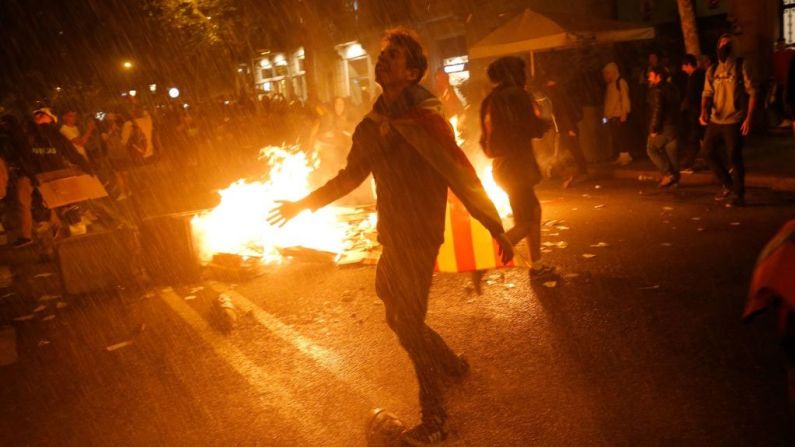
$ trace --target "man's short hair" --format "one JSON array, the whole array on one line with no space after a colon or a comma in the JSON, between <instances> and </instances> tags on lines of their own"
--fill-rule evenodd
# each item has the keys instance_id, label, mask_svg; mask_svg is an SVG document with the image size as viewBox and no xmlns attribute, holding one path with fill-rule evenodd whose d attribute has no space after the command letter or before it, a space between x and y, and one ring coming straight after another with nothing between
<instances>
[{"instance_id":1,"label":"man's short hair","mask_svg":"<svg viewBox=\"0 0 795 447\"><path fill-rule=\"evenodd\" d=\"M698 60L696 56L692 54L687 54L683 57L682 61L682 65L688 65L694 68L698 68Z\"/></svg>"},{"instance_id":2,"label":"man's short hair","mask_svg":"<svg viewBox=\"0 0 795 447\"><path fill-rule=\"evenodd\" d=\"M654 66L649 68L650 73L652 73L658 76L663 80L664 80L668 77L668 73L665 67L664 67L660 65L659 65Z\"/></svg>"},{"instance_id":3,"label":"man's short hair","mask_svg":"<svg viewBox=\"0 0 795 447\"><path fill-rule=\"evenodd\" d=\"M413 82L419 83L426 73L428 66L428 61L418 36L415 32L407 28L401 27L397 27L386 31L384 36L381 42L389 43L406 48L406 62L407 68L418 70L418 78Z\"/></svg>"}]
</instances>

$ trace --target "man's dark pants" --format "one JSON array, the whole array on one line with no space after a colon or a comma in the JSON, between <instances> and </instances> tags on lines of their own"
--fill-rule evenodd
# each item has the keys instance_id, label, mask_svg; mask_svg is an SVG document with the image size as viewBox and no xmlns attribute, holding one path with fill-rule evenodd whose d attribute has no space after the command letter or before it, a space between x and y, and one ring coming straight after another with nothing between
<instances>
[{"instance_id":1,"label":"man's dark pants","mask_svg":"<svg viewBox=\"0 0 795 447\"><path fill-rule=\"evenodd\" d=\"M384 246L382 254L378 262L376 274L376 293L385 305L387 323L397 336L413 363L419 384L419 397L422 410L423 421L443 422L446 418L440 380L443 375L456 373L460 367L460 360L439 335L425 323L430 286L439 247L435 246L424 248L403 248Z\"/></svg>"},{"instance_id":2,"label":"man's dark pants","mask_svg":"<svg viewBox=\"0 0 795 447\"><path fill-rule=\"evenodd\" d=\"M745 192L745 170L742 151L743 141L739 124L718 124L710 122L704 135L703 151L711 168L723 186L731 190L734 196L742 198ZM720 140L724 143L732 169L731 175L720 151Z\"/></svg>"}]
</instances>

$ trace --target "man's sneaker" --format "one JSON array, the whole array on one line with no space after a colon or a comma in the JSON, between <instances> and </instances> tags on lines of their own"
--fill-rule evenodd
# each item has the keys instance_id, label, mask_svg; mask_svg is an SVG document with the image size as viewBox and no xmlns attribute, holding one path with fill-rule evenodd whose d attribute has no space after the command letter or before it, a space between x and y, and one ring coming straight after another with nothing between
<instances>
[{"instance_id":1,"label":"man's sneaker","mask_svg":"<svg viewBox=\"0 0 795 447\"><path fill-rule=\"evenodd\" d=\"M529 277L531 281L549 277L557 275L555 266L545 265L541 265L536 267L531 267L529 270Z\"/></svg>"},{"instance_id":2,"label":"man's sneaker","mask_svg":"<svg viewBox=\"0 0 795 447\"><path fill-rule=\"evenodd\" d=\"M13 242L12 247L16 249L25 247L32 244L33 240L29 238L19 237Z\"/></svg>"},{"instance_id":3,"label":"man's sneaker","mask_svg":"<svg viewBox=\"0 0 795 447\"><path fill-rule=\"evenodd\" d=\"M720 193L719 193L714 197L716 201L722 201L728 198L731 194L731 190L729 189L724 187L721 191Z\"/></svg>"},{"instance_id":4,"label":"man's sneaker","mask_svg":"<svg viewBox=\"0 0 795 447\"><path fill-rule=\"evenodd\" d=\"M738 207L743 207L745 206L745 202L743 197L735 196L733 196L730 201L725 204L725 207L729 208Z\"/></svg>"},{"instance_id":5,"label":"man's sneaker","mask_svg":"<svg viewBox=\"0 0 795 447\"><path fill-rule=\"evenodd\" d=\"M660 181L658 185L658 188L662 189L670 187L674 185L678 182L678 179L673 175L665 175Z\"/></svg>"},{"instance_id":6,"label":"man's sneaker","mask_svg":"<svg viewBox=\"0 0 795 447\"><path fill-rule=\"evenodd\" d=\"M440 424L434 423L423 422L405 431L401 437L401 441L406 444L412 446L428 446L437 445L445 440L448 436L446 431L444 430L443 423Z\"/></svg>"}]
</instances>

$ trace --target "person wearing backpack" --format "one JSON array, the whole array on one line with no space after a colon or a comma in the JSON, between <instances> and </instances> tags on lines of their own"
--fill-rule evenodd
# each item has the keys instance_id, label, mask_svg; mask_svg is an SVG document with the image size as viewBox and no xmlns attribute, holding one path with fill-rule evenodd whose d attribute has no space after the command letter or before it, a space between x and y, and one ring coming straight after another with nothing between
<instances>
[{"instance_id":1,"label":"person wearing backpack","mask_svg":"<svg viewBox=\"0 0 795 447\"><path fill-rule=\"evenodd\" d=\"M555 267L541 263L541 206L533 188L541 179L541 174L533 149L533 138L540 138L549 126L543 119L534 99L525 89L526 84L525 63L521 58L508 56L497 59L488 66L487 75L494 86L490 94L481 102L481 146L485 155L492 159L494 181L508 194L514 218L514 227L506 232L508 238L514 246L527 237L532 266L528 274L531 280L555 275ZM479 277L472 276L477 288Z\"/></svg>"},{"instance_id":2,"label":"person wearing backpack","mask_svg":"<svg viewBox=\"0 0 795 447\"><path fill-rule=\"evenodd\" d=\"M707 127L703 143L703 150L710 166L723 186L722 191L714 198L719 201L730 199L726 204L727 207L744 206L745 180L745 170L742 152L743 137L749 135L753 111L756 105L756 88L743 59L734 57L732 50L731 35L725 34L720 37L718 44L718 64L712 66L707 72L702 98L700 124ZM725 144L732 170L730 171L718 149L720 140Z\"/></svg>"}]
</instances>

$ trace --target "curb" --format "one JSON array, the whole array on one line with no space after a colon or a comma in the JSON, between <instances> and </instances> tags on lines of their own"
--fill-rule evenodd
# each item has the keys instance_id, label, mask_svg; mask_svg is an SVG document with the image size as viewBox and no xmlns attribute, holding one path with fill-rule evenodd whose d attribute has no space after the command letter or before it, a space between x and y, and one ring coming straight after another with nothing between
<instances>
[{"instance_id":1,"label":"curb","mask_svg":"<svg viewBox=\"0 0 795 447\"><path fill-rule=\"evenodd\" d=\"M795 192L795 178L791 177L779 177L768 175L746 175L746 186L768 188L775 190ZM660 175L657 171L651 170L623 169L614 169L611 174L611 178L629 180L637 180L641 177L650 177L655 178ZM699 172L691 174L682 173L681 184L686 185L710 185L717 184L714 175L710 172Z\"/></svg>"}]
</instances>

